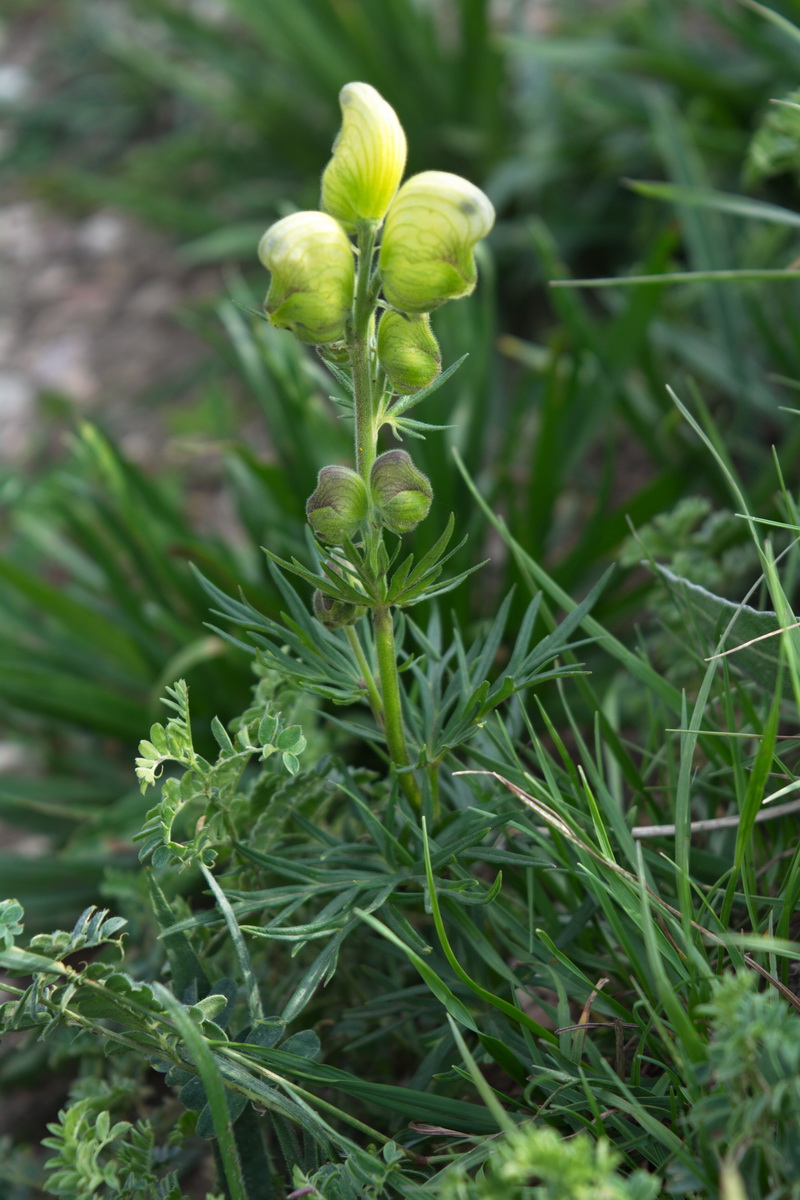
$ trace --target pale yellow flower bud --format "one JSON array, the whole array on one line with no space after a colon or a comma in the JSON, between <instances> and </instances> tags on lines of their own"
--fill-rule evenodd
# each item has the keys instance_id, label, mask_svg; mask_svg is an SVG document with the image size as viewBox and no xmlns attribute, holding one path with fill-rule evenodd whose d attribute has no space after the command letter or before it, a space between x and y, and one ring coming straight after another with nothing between
<instances>
[{"instance_id":1,"label":"pale yellow flower bud","mask_svg":"<svg viewBox=\"0 0 800 1200\"><path fill-rule=\"evenodd\" d=\"M441 372L441 354L427 314L408 316L388 309L382 314L377 335L377 349L379 360L394 390L400 393L410 393L430 385Z\"/></svg>"},{"instance_id":2,"label":"pale yellow flower bud","mask_svg":"<svg viewBox=\"0 0 800 1200\"><path fill-rule=\"evenodd\" d=\"M384 228L379 259L384 295L391 306L408 313L429 312L445 301L468 295L474 290L477 274L473 251L476 243L490 232L494 222L494 208L481 190L463 178L446 172L428 171L412 177L400 189L388 212Z\"/></svg>"},{"instance_id":3,"label":"pale yellow flower bud","mask_svg":"<svg viewBox=\"0 0 800 1200\"><path fill-rule=\"evenodd\" d=\"M333 146L333 155L322 176L321 207L349 228L364 220L379 221L383 219L401 180L405 167L407 149L404 131L393 109L370 84L355 82L343 86L339 97L343 120L342 127Z\"/></svg>"},{"instance_id":4,"label":"pale yellow flower bud","mask_svg":"<svg viewBox=\"0 0 800 1200\"><path fill-rule=\"evenodd\" d=\"M260 261L273 275L265 303L265 310L272 324L278 328L290 330L302 341L318 345L344 339L346 319L352 307L354 292L354 258L350 240L341 225L329 215L314 210L292 213L269 228L261 239L258 251Z\"/></svg>"}]
</instances>

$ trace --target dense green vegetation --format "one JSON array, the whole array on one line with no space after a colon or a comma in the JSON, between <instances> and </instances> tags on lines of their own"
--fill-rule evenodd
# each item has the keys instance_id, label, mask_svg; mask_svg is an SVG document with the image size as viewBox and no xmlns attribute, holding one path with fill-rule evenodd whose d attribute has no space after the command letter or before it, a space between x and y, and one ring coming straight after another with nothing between
<instances>
[{"instance_id":1,"label":"dense green vegetation","mask_svg":"<svg viewBox=\"0 0 800 1200\"><path fill-rule=\"evenodd\" d=\"M800 881L795 805L800 661L796 625L800 347L797 272L800 4L738 0L562 0L539 33L529 4L228 0L215 5L129 0L118 4L17 5L14 18L52 27L43 70L59 82L15 110L4 166L15 190L74 213L112 204L167 232L188 262L225 264L226 290L189 317L207 336L206 395L232 397L223 430L201 394L196 419L218 443L241 538L201 537L186 516L188 479L135 466L101 426L76 418L68 451L54 467L8 469L0 483L0 719L31 765L0 777L0 815L8 828L49 838L44 859L1 853L4 1004L0 1080L6 1100L39 1089L48 1128L13 1127L0 1156L3 1196L36 1197L410 1197L429 1200L560 1197L799 1198L797 916ZM395 108L409 137L409 170L449 169L480 184L498 211L474 294L433 314L445 367L469 356L418 413L441 430L403 443L433 485L432 516L402 542L420 561L456 514L452 576L491 561L441 598L403 612L396 625L407 736L437 777L418 807L399 785L383 730L368 711L348 636L314 622L307 583L278 570L261 551L317 569L303 507L322 466L352 460L351 426L328 397L344 387L312 350L258 318L266 279L254 251L263 229L295 207L312 209L338 121L338 88L358 78L371 82ZM236 424L262 418L273 454L257 457ZM357 634L369 660L369 624Z\"/></svg>"}]
</instances>

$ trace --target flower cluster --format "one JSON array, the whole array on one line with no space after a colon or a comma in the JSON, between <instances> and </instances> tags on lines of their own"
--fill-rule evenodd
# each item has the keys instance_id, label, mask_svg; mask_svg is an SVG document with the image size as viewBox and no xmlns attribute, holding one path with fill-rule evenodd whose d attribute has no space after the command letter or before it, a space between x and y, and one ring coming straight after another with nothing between
<instances>
[{"instance_id":1,"label":"flower cluster","mask_svg":"<svg viewBox=\"0 0 800 1200\"><path fill-rule=\"evenodd\" d=\"M370 397L366 408L375 418L376 397L409 396L431 386L441 373L441 357L428 315L446 301L469 295L476 285L475 245L491 230L495 214L487 196L467 180L446 172L425 171L401 183L406 163L406 138L396 113L371 85L355 81L340 90L342 125L322 177L320 211L295 212L268 228L259 245L259 259L272 275L264 309L273 326L293 332L301 341L319 346L329 361L347 362L366 334ZM354 470L343 466L324 467L307 505L307 518L318 539L341 546L382 527L400 535L413 529L428 513L432 498L431 485L404 450L391 450L376 457L374 452ZM339 613L319 612L320 620L338 622ZM356 445L365 440L356 411ZM380 423L373 419L371 435L375 440Z\"/></svg>"}]
</instances>

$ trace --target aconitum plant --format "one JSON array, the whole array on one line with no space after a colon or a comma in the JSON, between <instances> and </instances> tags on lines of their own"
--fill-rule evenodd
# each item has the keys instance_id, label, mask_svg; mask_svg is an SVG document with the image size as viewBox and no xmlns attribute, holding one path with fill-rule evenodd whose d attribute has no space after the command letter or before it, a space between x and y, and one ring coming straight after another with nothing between
<instances>
[{"instance_id":1,"label":"aconitum plant","mask_svg":"<svg viewBox=\"0 0 800 1200\"><path fill-rule=\"evenodd\" d=\"M345 402L354 419L354 464L324 466L305 510L318 545L321 571L312 603L314 615L329 629L344 629L361 671L374 716L383 729L402 792L418 811L422 793L411 762L403 722L392 609L425 600L455 583L439 579L453 521L433 549L415 568L408 558L392 573L398 545L388 549L385 534L403 538L428 516L433 496L430 483L404 448L378 453L379 432L386 426L398 437L434 428L404 415L444 380L438 344L430 325L430 313L446 302L470 295L476 284L475 246L492 228L495 213L486 195L467 180L446 172L425 171L401 183L406 163L406 137L394 110L369 83L354 82L341 89L342 127L322 176L321 211L294 213L271 226L260 241L259 258L272 276L264 307L271 324L316 347L350 395ZM375 654L367 656L353 625L369 611ZM377 675L370 669L369 658L377 663Z\"/></svg>"}]
</instances>

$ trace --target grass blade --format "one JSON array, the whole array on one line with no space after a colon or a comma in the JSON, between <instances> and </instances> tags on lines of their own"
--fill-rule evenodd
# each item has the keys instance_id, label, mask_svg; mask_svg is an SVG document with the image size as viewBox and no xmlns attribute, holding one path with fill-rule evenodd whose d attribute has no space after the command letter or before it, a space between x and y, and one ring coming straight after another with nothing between
<instances>
[{"instance_id":1,"label":"grass blade","mask_svg":"<svg viewBox=\"0 0 800 1200\"><path fill-rule=\"evenodd\" d=\"M225 1085L211 1050L198 1026L193 1021L182 1004L161 984L154 982L151 987L174 1023L188 1050L192 1063L196 1066L204 1087L215 1130L220 1155L231 1200L250 1200L247 1194L237 1150L235 1137L227 1106Z\"/></svg>"}]
</instances>

